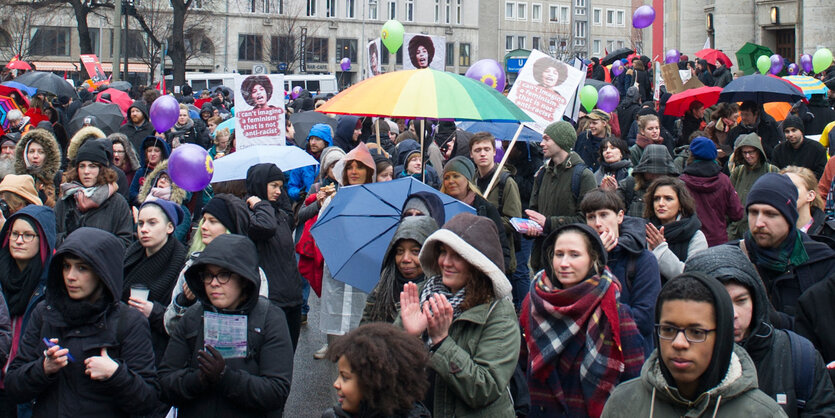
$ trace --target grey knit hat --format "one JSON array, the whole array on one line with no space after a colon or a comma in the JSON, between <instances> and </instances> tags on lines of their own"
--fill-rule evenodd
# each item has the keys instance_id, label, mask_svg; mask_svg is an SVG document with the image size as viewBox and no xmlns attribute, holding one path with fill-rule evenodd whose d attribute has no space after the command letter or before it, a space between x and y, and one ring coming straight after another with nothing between
<instances>
[{"instance_id":1,"label":"grey knit hat","mask_svg":"<svg viewBox=\"0 0 835 418\"><path fill-rule=\"evenodd\" d=\"M577 134L575 129L569 122L563 121L559 121L552 123L545 128L544 133L550 137L558 146L567 152L571 151L575 144L577 139Z\"/></svg>"},{"instance_id":2,"label":"grey knit hat","mask_svg":"<svg viewBox=\"0 0 835 418\"><path fill-rule=\"evenodd\" d=\"M473 179L476 170L474 165L472 161L466 157L462 156L456 156L448 161L444 166L444 174L450 171L456 172L467 178L468 180Z\"/></svg>"}]
</instances>

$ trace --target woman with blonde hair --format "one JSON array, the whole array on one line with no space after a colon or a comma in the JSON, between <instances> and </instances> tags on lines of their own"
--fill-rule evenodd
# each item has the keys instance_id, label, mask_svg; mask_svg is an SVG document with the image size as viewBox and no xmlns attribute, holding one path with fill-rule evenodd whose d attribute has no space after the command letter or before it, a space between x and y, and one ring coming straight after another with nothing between
<instances>
[{"instance_id":1,"label":"woman with blonde hair","mask_svg":"<svg viewBox=\"0 0 835 418\"><path fill-rule=\"evenodd\" d=\"M638 132L635 143L630 149L630 160L635 167L640 161L644 151L647 146L653 144L659 144L664 145L664 139L661 133L660 121L657 115L651 114L646 114L638 117L637 121L638 127Z\"/></svg>"},{"instance_id":2,"label":"woman with blonde hair","mask_svg":"<svg viewBox=\"0 0 835 418\"><path fill-rule=\"evenodd\" d=\"M802 231L810 235L821 235L830 236L835 235L833 229L827 226L824 211L824 201L818 193L817 186L818 182L814 173L807 168L795 166L787 166L779 173L787 175L798 189L797 209L799 217L795 226Z\"/></svg>"}]
</instances>

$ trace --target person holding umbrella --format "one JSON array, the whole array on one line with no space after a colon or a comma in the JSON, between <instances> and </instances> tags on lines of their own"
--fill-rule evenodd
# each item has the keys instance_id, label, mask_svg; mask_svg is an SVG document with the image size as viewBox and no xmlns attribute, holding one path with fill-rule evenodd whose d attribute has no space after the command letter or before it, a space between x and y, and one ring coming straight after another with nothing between
<instances>
[{"instance_id":1,"label":"person holding umbrella","mask_svg":"<svg viewBox=\"0 0 835 418\"><path fill-rule=\"evenodd\" d=\"M756 133L761 139L766 156L768 160L772 160L772 153L775 147L784 139L783 134L774 118L764 111L761 105L753 101L745 101L739 106L741 122L728 132L729 143L735 143L737 138L742 135L750 133Z\"/></svg>"}]
</instances>

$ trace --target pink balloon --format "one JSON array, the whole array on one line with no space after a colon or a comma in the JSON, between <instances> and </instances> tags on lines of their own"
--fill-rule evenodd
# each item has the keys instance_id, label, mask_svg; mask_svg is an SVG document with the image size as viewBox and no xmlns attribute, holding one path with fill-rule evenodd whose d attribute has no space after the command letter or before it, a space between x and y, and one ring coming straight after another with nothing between
<instances>
[{"instance_id":1,"label":"pink balloon","mask_svg":"<svg viewBox=\"0 0 835 418\"><path fill-rule=\"evenodd\" d=\"M653 22L655 17L655 11L650 5L645 5L640 7L634 12L633 17L633 27L640 29L650 26Z\"/></svg>"},{"instance_id":2,"label":"pink balloon","mask_svg":"<svg viewBox=\"0 0 835 418\"><path fill-rule=\"evenodd\" d=\"M348 71L351 69L351 62L350 58L346 57L345 57L340 61L340 66L343 72Z\"/></svg>"},{"instance_id":3,"label":"pink balloon","mask_svg":"<svg viewBox=\"0 0 835 418\"><path fill-rule=\"evenodd\" d=\"M618 104L620 99L618 89L611 85L607 85L598 90L598 98L597 107L605 112L610 113L615 110Z\"/></svg>"},{"instance_id":4,"label":"pink balloon","mask_svg":"<svg viewBox=\"0 0 835 418\"><path fill-rule=\"evenodd\" d=\"M191 192L196 192L204 189L211 181L214 169L212 160L207 151L203 148L195 144L183 144L176 148L171 154L168 161L169 173L173 182L180 187Z\"/></svg>"},{"instance_id":5,"label":"pink balloon","mask_svg":"<svg viewBox=\"0 0 835 418\"><path fill-rule=\"evenodd\" d=\"M152 124L157 132L165 132L175 125L179 116L179 103L173 96L165 95L156 99L151 106L149 113L149 116Z\"/></svg>"},{"instance_id":6,"label":"pink balloon","mask_svg":"<svg viewBox=\"0 0 835 418\"><path fill-rule=\"evenodd\" d=\"M617 59L612 65L612 66L611 70L613 75L617 77L618 76L623 73L624 69L625 69L621 61Z\"/></svg>"},{"instance_id":7,"label":"pink balloon","mask_svg":"<svg viewBox=\"0 0 835 418\"><path fill-rule=\"evenodd\" d=\"M465 75L467 77L483 83L501 92L503 91L506 85L506 77L501 65L496 60L490 59L482 59L470 66Z\"/></svg>"}]
</instances>

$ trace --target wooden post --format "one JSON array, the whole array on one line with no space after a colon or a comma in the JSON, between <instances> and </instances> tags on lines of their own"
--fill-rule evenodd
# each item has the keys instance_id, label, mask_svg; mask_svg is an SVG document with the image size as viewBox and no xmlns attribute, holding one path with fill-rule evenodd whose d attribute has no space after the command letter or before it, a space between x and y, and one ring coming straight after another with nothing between
<instances>
[{"instance_id":1,"label":"wooden post","mask_svg":"<svg viewBox=\"0 0 835 418\"><path fill-rule=\"evenodd\" d=\"M524 126L520 123L518 128L508 147L505 151L501 161L495 171L493 176L484 193L485 199L489 194L498 178L500 177L502 169L506 162Z\"/></svg>"}]
</instances>

